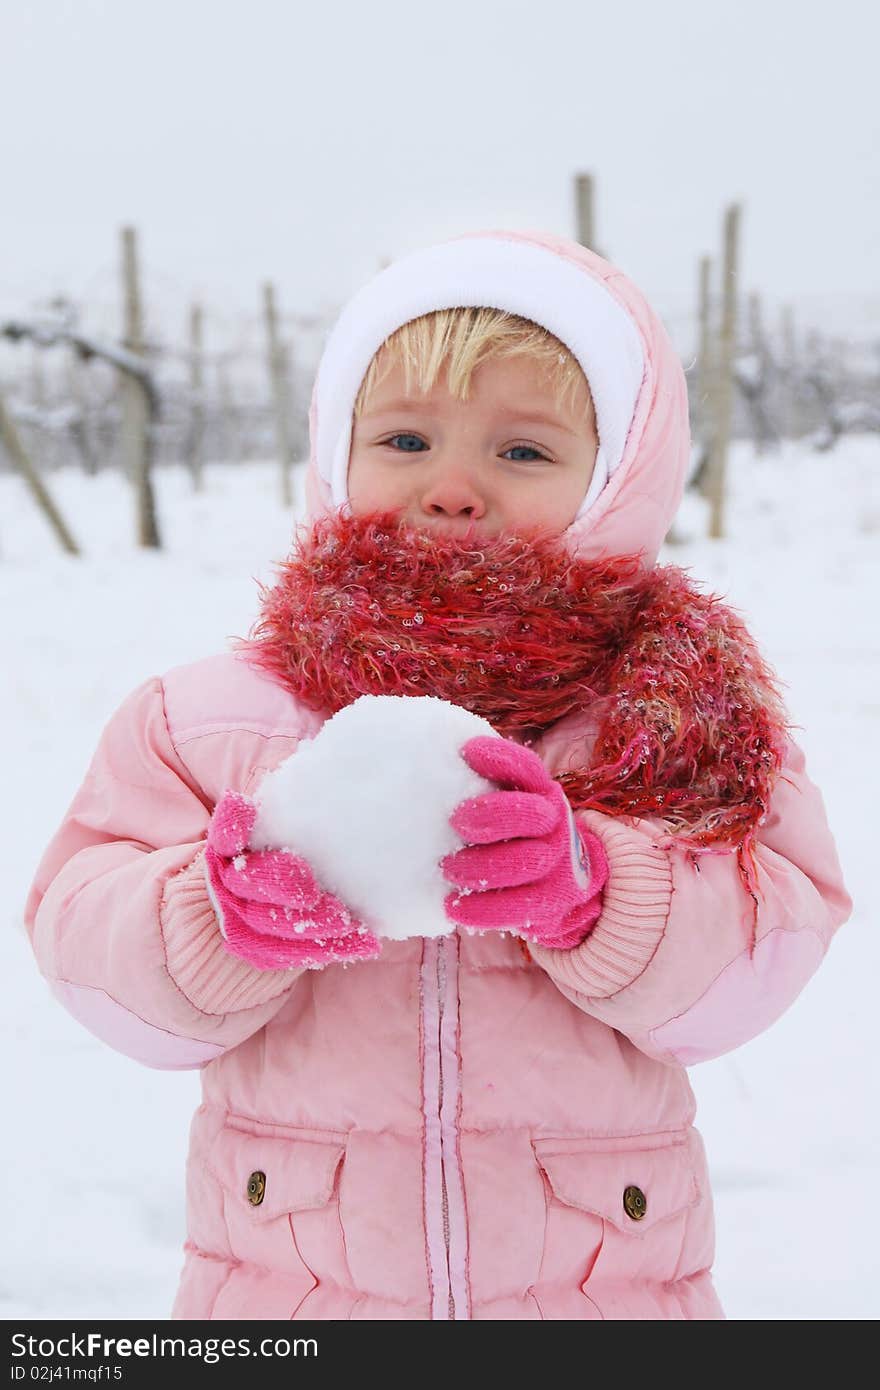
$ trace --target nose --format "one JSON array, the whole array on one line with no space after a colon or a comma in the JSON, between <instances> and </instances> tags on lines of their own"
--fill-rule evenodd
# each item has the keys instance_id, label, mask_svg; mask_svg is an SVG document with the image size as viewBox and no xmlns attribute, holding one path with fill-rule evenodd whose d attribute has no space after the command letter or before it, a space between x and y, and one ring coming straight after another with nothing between
<instances>
[{"instance_id":1,"label":"nose","mask_svg":"<svg viewBox=\"0 0 880 1390\"><path fill-rule=\"evenodd\" d=\"M485 516L487 508L485 500L466 470L462 468L445 468L428 482L422 491L420 505L424 516L439 519L443 518L468 522L476 521Z\"/></svg>"}]
</instances>

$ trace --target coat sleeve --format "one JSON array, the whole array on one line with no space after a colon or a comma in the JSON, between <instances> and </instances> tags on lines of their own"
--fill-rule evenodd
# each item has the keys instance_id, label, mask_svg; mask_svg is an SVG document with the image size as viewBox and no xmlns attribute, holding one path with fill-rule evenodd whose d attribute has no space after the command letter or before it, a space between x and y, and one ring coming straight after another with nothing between
<instances>
[{"instance_id":1,"label":"coat sleeve","mask_svg":"<svg viewBox=\"0 0 880 1390\"><path fill-rule=\"evenodd\" d=\"M148 1066L171 1069L199 1068L257 1031L283 1004L303 970L260 971L226 952L201 869L212 806L178 755L167 727L162 680L153 677L131 693L105 727L84 780L40 863L25 906L25 923L39 967L58 999L79 1022L108 1044Z\"/></svg>"},{"instance_id":2,"label":"coat sleeve","mask_svg":"<svg viewBox=\"0 0 880 1390\"><path fill-rule=\"evenodd\" d=\"M784 765L755 844L758 909L741 879L735 852L690 857L684 849L661 847L665 827L657 818L619 820L591 810L579 813L579 819L603 840L610 868L601 914L592 932L578 948L568 951L529 945L530 954L572 1003L628 1036L641 1051L659 1060L686 1066L723 1055L765 1031L789 1008L818 967L837 928L847 920L852 910L820 792L807 776L803 751L789 738Z\"/></svg>"}]
</instances>

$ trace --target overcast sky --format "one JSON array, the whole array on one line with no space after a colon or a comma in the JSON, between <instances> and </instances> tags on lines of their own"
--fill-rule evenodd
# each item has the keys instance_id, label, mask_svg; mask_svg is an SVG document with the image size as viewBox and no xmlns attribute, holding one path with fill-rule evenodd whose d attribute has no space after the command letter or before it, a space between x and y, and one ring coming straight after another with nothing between
<instances>
[{"instance_id":1,"label":"overcast sky","mask_svg":"<svg viewBox=\"0 0 880 1390\"><path fill-rule=\"evenodd\" d=\"M777 299L878 307L880 248L880 103L877 98L878 7L867 0L742 0L724 5L707 0L527 0L438 0L434 5L407 0L317 0L313 7L293 0L0 0L0 314L56 290L105 299L115 288L117 227L128 220L140 228L145 264L156 299L198 295L233 312L255 305L260 281L275 277L287 306L309 311L344 299L385 259L441 237L481 226L541 227L573 235L572 172L584 168L597 176L599 247L636 279L660 307L683 305L693 295L697 257L717 245L724 202L738 197L745 203L743 283Z\"/></svg>"}]
</instances>

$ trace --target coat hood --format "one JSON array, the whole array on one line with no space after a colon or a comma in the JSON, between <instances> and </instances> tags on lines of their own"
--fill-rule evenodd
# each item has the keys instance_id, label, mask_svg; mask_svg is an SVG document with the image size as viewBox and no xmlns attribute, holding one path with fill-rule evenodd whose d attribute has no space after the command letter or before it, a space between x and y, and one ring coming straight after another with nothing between
<instances>
[{"instance_id":1,"label":"coat hood","mask_svg":"<svg viewBox=\"0 0 880 1390\"><path fill-rule=\"evenodd\" d=\"M690 448L687 388L682 365L664 327L637 287L609 262L571 240L543 233L503 231L474 232L419 250L391 264L365 284L345 305L327 340L316 375L309 412L310 450L306 487L307 521L347 507L346 479L354 402L370 361L385 339L404 323L434 309L482 305L503 309L535 321L564 342L583 368L595 401L600 450L593 479L577 516L562 537L568 550L582 559L640 553L645 566L653 565L681 500Z\"/></svg>"}]
</instances>

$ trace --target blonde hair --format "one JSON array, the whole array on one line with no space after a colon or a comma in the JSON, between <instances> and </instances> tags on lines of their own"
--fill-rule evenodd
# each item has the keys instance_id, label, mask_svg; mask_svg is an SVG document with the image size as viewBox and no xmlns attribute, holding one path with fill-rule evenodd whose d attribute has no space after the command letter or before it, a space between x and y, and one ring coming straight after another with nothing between
<instances>
[{"instance_id":1,"label":"blonde hair","mask_svg":"<svg viewBox=\"0 0 880 1390\"><path fill-rule=\"evenodd\" d=\"M587 386L588 417L592 417L593 407L589 386L580 365L565 345L546 329L526 318L490 307L458 307L432 311L408 321L386 338L374 355L361 384L353 410L357 419L371 394L397 360L403 365L406 392L430 392L444 365L448 364L448 387L451 394L466 401L473 372L484 360L528 356L543 366L556 394L557 405L562 407L570 394L574 400L580 387Z\"/></svg>"}]
</instances>

